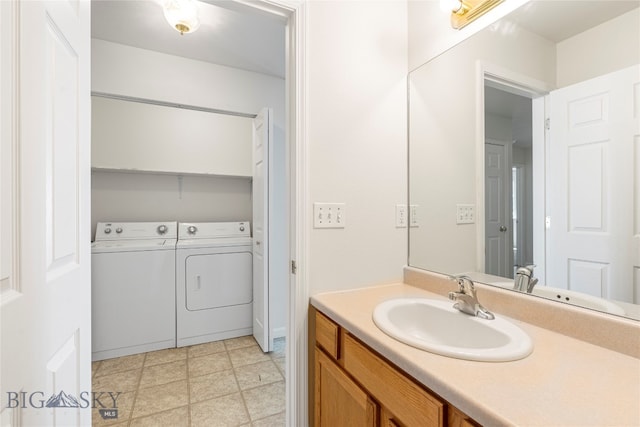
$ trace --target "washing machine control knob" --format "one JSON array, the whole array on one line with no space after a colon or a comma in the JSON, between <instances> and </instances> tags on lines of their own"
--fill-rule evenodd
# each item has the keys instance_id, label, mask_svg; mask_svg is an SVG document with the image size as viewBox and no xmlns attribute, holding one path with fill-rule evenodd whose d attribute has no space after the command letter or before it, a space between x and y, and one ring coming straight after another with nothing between
<instances>
[{"instance_id":1,"label":"washing machine control knob","mask_svg":"<svg viewBox=\"0 0 640 427\"><path fill-rule=\"evenodd\" d=\"M241 232L245 231L245 228L242 224L239 228L239 229Z\"/></svg>"},{"instance_id":2,"label":"washing machine control knob","mask_svg":"<svg viewBox=\"0 0 640 427\"><path fill-rule=\"evenodd\" d=\"M188 233L194 235L196 233L197 229L197 227L193 226L189 226L187 229Z\"/></svg>"},{"instance_id":3,"label":"washing machine control knob","mask_svg":"<svg viewBox=\"0 0 640 427\"><path fill-rule=\"evenodd\" d=\"M117 229L116 227L116 232L117 234L121 234L123 231L124 230L120 227L118 227Z\"/></svg>"},{"instance_id":4,"label":"washing machine control knob","mask_svg":"<svg viewBox=\"0 0 640 427\"><path fill-rule=\"evenodd\" d=\"M112 229L108 227L104 229L104 233L106 234L110 234L112 230L110 230Z\"/></svg>"},{"instance_id":5,"label":"washing machine control knob","mask_svg":"<svg viewBox=\"0 0 640 427\"><path fill-rule=\"evenodd\" d=\"M167 226L165 225L159 225L157 228L157 232L162 235L166 233L168 230Z\"/></svg>"}]
</instances>

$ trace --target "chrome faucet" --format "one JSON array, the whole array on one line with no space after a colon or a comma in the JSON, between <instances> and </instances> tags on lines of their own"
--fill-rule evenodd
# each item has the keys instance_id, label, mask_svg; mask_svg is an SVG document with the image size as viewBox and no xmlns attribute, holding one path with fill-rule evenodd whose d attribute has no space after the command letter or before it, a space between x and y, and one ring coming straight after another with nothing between
<instances>
[{"instance_id":1,"label":"chrome faucet","mask_svg":"<svg viewBox=\"0 0 640 427\"><path fill-rule=\"evenodd\" d=\"M516 271L513 289L521 292L532 293L534 286L538 283L538 279L533 277L533 269L536 265L530 265L526 266L518 267Z\"/></svg>"},{"instance_id":2,"label":"chrome faucet","mask_svg":"<svg viewBox=\"0 0 640 427\"><path fill-rule=\"evenodd\" d=\"M453 276L452 279L458 283L459 288L458 292L450 292L448 295L449 299L455 301L454 307L464 313L479 317L485 319L490 320L494 319L494 315L480 304L478 300L474 284L470 277L462 275L463 276Z\"/></svg>"}]
</instances>

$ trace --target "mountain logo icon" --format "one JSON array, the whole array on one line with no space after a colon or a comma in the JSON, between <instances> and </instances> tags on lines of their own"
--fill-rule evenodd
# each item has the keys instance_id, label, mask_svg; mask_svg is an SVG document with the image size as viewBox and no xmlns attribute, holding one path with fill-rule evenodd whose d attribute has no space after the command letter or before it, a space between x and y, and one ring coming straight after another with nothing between
<instances>
[{"instance_id":1,"label":"mountain logo icon","mask_svg":"<svg viewBox=\"0 0 640 427\"><path fill-rule=\"evenodd\" d=\"M55 408L59 407L66 408L76 408L80 407L78 400L72 395L67 395L64 391L60 391L57 395L53 394L46 402L45 406L49 408Z\"/></svg>"}]
</instances>

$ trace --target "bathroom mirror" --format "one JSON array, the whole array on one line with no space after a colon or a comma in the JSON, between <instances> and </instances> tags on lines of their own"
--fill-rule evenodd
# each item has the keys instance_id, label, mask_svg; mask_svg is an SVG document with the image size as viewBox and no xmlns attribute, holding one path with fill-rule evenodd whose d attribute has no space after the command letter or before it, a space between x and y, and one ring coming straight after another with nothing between
<instances>
[{"instance_id":1,"label":"bathroom mirror","mask_svg":"<svg viewBox=\"0 0 640 427\"><path fill-rule=\"evenodd\" d=\"M476 281L512 289L517 266L534 265L533 275L538 281L531 294L640 320L640 10L638 1L533 1L409 73L409 201L411 218L409 232L409 266L442 273L471 275Z\"/></svg>"}]
</instances>

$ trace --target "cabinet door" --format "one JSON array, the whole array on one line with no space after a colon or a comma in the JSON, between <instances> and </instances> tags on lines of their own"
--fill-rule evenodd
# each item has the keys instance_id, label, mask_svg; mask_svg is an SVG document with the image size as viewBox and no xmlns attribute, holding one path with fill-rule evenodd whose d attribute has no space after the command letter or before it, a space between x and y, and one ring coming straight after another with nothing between
<instances>
[{"instance_id":1,"label":"cabinet door","mask_svg":"<svg viewBox=\"0 0 640 427\"><path fill-rule=\"evenodd\" d=\"M477 424L463 413L453 406L449 405L448 408L448 412L447 427L475 427L479 425Z\"/></svg>"},{"instance_id":2,"label":"cabinet door","mask_svg":"<svg viewBox=\"0 0 640 427\"><path fill-rule=\"evenodd\" d=\"M327 356L323 352L316 348L315 379L315 427L348 427L369 426L374 427L377 421L378 409L377 404L371 400L367 394L355 383Z\"/></svg>"},{"instance_id":3,"label":"cabinet door","mask_svg":"<svg viewBox=\"0 0 640 427\"><path fill-rule=\"evenodd\" d=\"M444 403L415 383L409 376L391 365L354 339L350 334L345 334L343 341L343 353L344 369L360 383L387 410L396 416L390 419L397 425L405 427L444 427Z\"/></svg>"},{"instance_id":4,"label":"cabinet door","mask_svg":"<svg viewBox=\"0 0 640 427\"><path fill-rule=\"evenodd\" d=\"M385 408L381 408L380 425L382 427L403 427L401 423L398 421L396 417Z\"/></svg>"}]
</instances>

